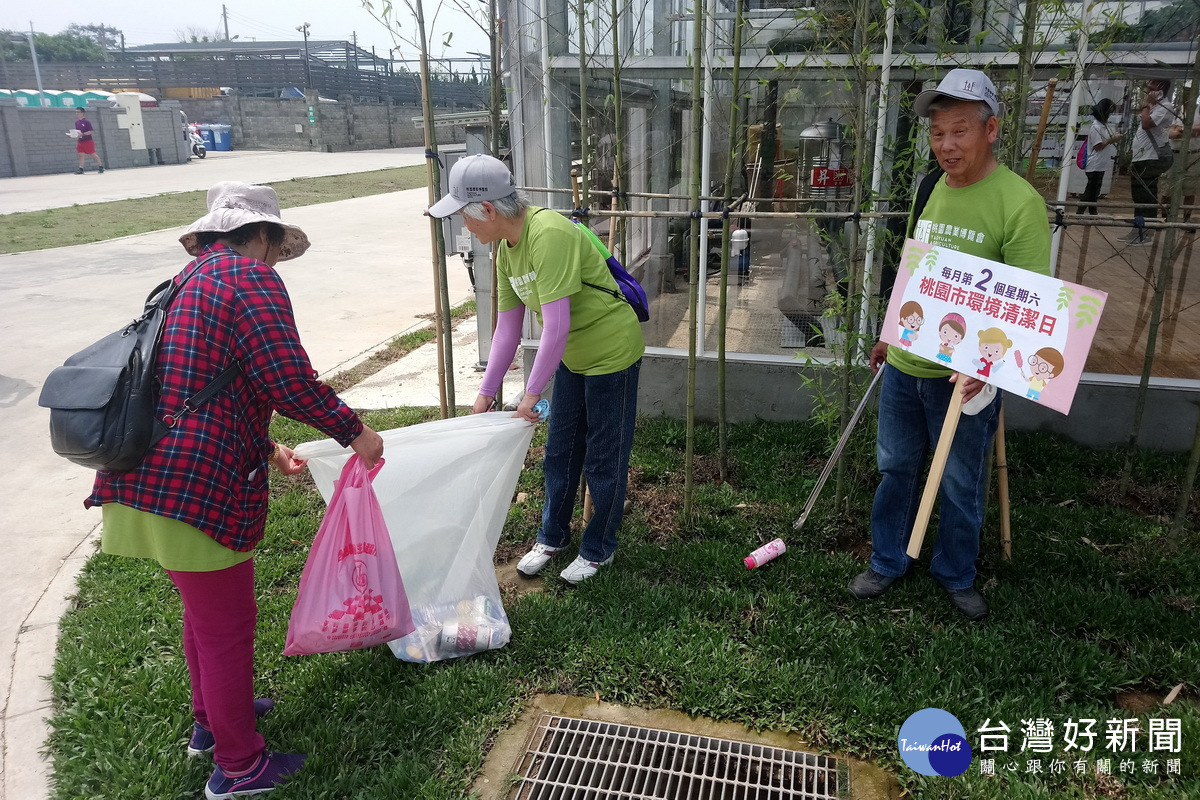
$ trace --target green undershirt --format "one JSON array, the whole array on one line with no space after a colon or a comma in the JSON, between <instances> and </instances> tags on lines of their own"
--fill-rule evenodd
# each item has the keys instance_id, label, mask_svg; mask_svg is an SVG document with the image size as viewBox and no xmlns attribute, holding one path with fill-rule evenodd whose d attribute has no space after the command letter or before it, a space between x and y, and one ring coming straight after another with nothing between
<instances>
[{"instance_id":1,"label":"green undershirt","mask_svg":"<svg viewBox=\"0 0 1200 800\"><path fill-rule=\"evenodd\" d=\"M105 554L157 560L166 570L186 572L204 572L221 570L244 562L253 557L253 552L238 552L225 547L198 529L181 521L139 510L117 503L107 503L102 506L103 522L101 549Z\"/></svg>"}]
</instances>

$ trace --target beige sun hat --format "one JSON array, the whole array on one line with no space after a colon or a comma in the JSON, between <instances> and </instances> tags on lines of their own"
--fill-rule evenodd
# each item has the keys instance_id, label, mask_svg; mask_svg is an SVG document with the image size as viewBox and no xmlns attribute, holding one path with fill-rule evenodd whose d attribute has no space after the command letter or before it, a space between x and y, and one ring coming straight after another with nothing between
<instances>
[{"instance_id":1,"label":"beige sun hat","mask_svg":"<svg viewBox=\"0 0 1200 800\"><path fill-rule=\"evenodd\" d=\"M310 243L305 233L297 226L284 222L280 217L279 201L276 193L270 186L254 185L231 181L216 183L207 193L208 213L190 226L179 240L190 255L198 257L201 249L198 244L197 233L228 233L244 225L259 222L271 222L281 226L285 232L278 261L285 261L300 257L308 248Z\"/></svg>"}]
</instances>

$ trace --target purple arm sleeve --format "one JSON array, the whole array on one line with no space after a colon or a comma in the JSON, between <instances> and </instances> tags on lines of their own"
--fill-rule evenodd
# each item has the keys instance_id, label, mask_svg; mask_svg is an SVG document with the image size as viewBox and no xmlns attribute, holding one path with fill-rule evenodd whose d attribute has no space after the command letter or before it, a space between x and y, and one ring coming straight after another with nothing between
<instances>
[{"instance_id":1,"label":"purple arm sleeve","mask_svg":"<svg viewBox=\"0 0 1200 800\"><path fill-rule=\"evenodd\" d=\"M479 393L487 397L495 397L505 374L511 365L520 338L521 324L525 307L519 307L498 313L496 329L493 334L487 366Z\"/></svg>"},{"instance_id":2,"label":"purple arm sleeve","mask_svg":"<svg viewBox=\"0 0 1200 800\"><path fill-rule=\"evenodd\" d=\"M543 331L526 388L527 393L540 395L561 361L566 345L571 322L570 307L570 297L564 297L542 306Z\"/></svg>"}]
</instances>

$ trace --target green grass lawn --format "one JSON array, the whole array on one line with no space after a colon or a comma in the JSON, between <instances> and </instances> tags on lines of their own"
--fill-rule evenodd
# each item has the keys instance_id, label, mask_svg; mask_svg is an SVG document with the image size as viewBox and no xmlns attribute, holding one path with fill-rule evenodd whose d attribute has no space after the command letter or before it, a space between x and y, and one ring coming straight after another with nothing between
<instances>
[{"instance_id":1,"label":"green grass lawn","mask_svg":"<svg viewBox=\"0 0 1200 800\"><path fill-rule=\"evenodd\" d=\"M83 244L189 224L204 214L206 209L206 191L195 191L116 201L10 214L0 216L6 234L0 240L0 253L12 253ZM415 166L341 175L298 178L269 184L277 191L283 209L427 186L426 166Z\"/></svg>"},{"instance_id":2,"label":"green grass lawn","mask_svg":"<svg viewBox=\"0 0 1200 800\"><path fill-rule=\"evenodd\" d=\"M666 419L642 419L635 440L631 492L635 504L614 565L576 590L548 578L545 593L504 596L514 639L500 651L427 666L396 661L386 647L344 654L284 658L280 655L299 576L324 506L306 478L274 478L268 533L257 557L259 590L258 690L280 704L260 725L270 747L312 756L299 779L278 794L282 798L458 798L465 797L494 735L518 716L524 699L542 691L584 696L796 732L819 748L878 762L896 774L909 796L923 798L1200 798L1200 634L1200 542L1194 533L1174 541L1165 534L1183 459L1145 454L1138 464L1138 495L1127 504L1113 502L1120 455L1084 450L1048 435L1009 434L1015 557L999 560L994 503L989 510L979 581L993 613L982 625L962 620L921 564L880 601L855 602L845 592L846 581L863 568L873 476L869 424L856 434L849 509L836 514L825 497L800 538L791 538L791 525L828 451L828 437L812 423L743 425L731 429L732 482L715 485L715 430L698 430L696 518L689 526L680 521L684 426ZM183 754L191 724L177 595L158 565L98 555L86 566L74 608L64 619L53 681L55 704L50 742L56 798L194 798L212 766ZM942 707L960 718L973 745L986 718L1012 727L1009 754L996 756L998 776L980 775L978 757L962 778L921 778L901 764L895 740L906 717L924 707ZM1146 735L1138 741L1138 773L1097 777L1091 763L1103 747L1106 719L1182 719L1182 777L1142 774ZM1074 762L1074 754L1045 754L1043 774L1025 773L1030 753L1019 753L1022 720L1096 718L1099 735L1085 775L1048 774L1053 755ZM530 500L511 509L499 552L512 555L532 541L541 507L540 434L518 487ZM788 539L789 552L759 570L745 571L741 557L777 535ZM428 409L366 414L368 424L381 430L433 418ZM279 419L275 434L289 444L315 435L303 426ZM1179 682L1186 688L1171 707L1151 707Z\"/></svg>"}]
</instances>

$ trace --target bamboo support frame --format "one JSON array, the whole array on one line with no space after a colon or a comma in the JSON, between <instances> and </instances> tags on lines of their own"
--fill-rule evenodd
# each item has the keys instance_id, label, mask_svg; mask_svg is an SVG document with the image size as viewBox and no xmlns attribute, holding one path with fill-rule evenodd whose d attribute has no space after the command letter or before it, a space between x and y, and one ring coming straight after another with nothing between
<instances>
[{"instance_id":1,"label":"bamboo support frame","mask_svg":"<svg viewBox=\"0 0 1200 800\"><path fill-rule=\"evenodd\" d=\"M452 345L445 246L441 220L430 216L435 294L436 340L438 355L439 399L442 419L455 415L455 405ZM437 202L440 184L440 166L437 153L436 133L434 129L430 85L428 50L422 0L416 0L414 9L419 36L424 139L427 153L428 197L430 207Z\"/></svg>"}]
</instances>

